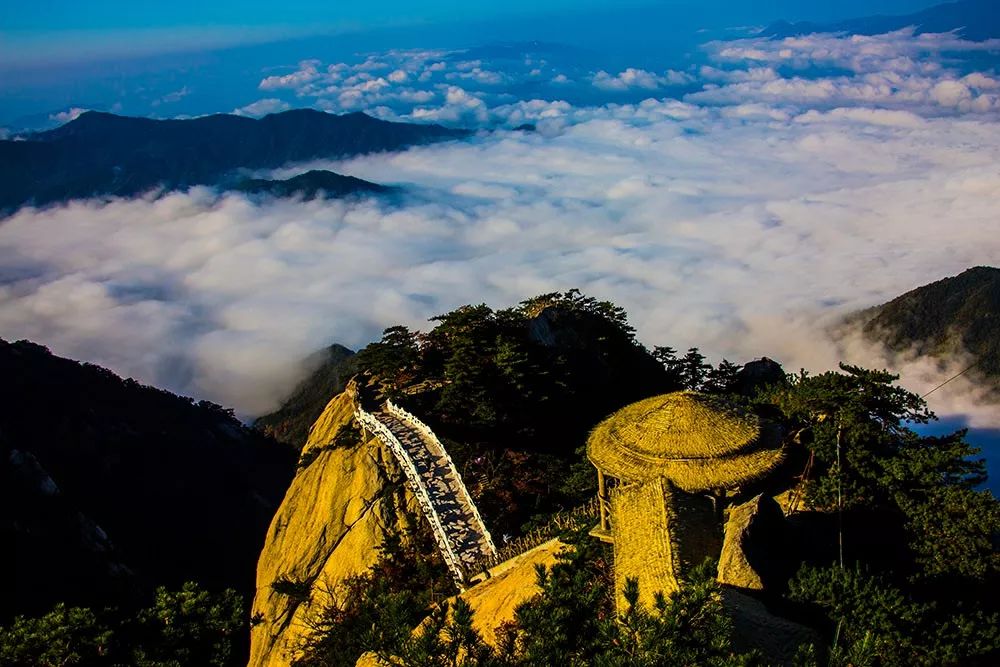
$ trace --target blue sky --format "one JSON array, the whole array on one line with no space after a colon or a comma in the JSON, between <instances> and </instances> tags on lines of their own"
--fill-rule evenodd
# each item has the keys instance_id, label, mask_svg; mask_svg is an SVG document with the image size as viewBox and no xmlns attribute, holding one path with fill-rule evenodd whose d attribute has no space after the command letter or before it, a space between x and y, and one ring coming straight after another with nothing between
<instances>
[{"instance_id":1,"label":"blue sky","mask_svg":"<svg viewBox=\"0 0 1000 667\"><path fill-rule=\"evenodd\" d=\"M0 127L31 128L43 127L55 115L74 107L107 110L133 115L175 116L229 111L256 101L258 81L275 70L294 68L300 60L315 58L327 62L351 59L356 53L417 48L464 48L501 41L543 41L581 47L602 60L585 65L601 69L633 67L656 68L689 66L701 44L711 39L734 37L731 28L764 25L776 19L824 21L878 12L904 13L933 4L933 0L823 0L806 3L795 0L635 0L631 4L606 0L510 0L504 3L473 3L449 0L363 2L359 0L282 2L247 0L149 2L143 3L109 0L84 3L61 0L8 0L0 4Z\"/></svg>"},{"instance_id":2,"label":"blue sky","mask_svg":"<svg viewBox=\"0 0 1000 667\"><path fill-rule=\"evenodd\" d=\"M764 13L776 7L786 13L797 4L810 6L799 10L820 17L841 15L845 12L905 11L934 4L925 0L814 0L808 3L796 3L779 0L709 0L697 3L684 0L667 0L656 3L624 3L607 0L507 0L502 3L478 3L465 0L425 0L419 3L408 0L386 0L376 3L360 0L299 0L295 2L276 3L269 0L218 0L208 3L192 0L138 3L133 0L102 0L86 3L64 0L7 0L0 11L0 24L7 30L47 31L65 29L100 29L221 25L263 25L324 26L353 25L365 27L388 23L464 18L474 19L507 14L527 14L598 7L617 7L630 4L693 6L713 5L722 11L757 7Z\"/></svg>"},{"instance_id":3,"label":"blue sky","mask_svg":"<svg viewBox=\"0 0 1000 667\"><path fill-rule=\"evenodd\" d=\"M194 0L140 3L123 0L106 0L86 3L64 0L8 0L0 5L0 63L15 59L19 65L83 60L95 58L206 48L272 40L307 34L354 32L397 26L431 26L446 23L487 21L500 17L520 17L526 21L541 14L581 14L590 10L611 9L625 13L709 14L720 20L765 22L779 18L825 20L878 12L901 13L935 4L926 0L816 0L806 3L789 0L664 0L660 2L613 2L609 0L507 0L503 3L480 3L457 0L386 0L376 3L359 0L276 2L269 0L218 0L210 3Z\"/></svg>"}]
</instances>

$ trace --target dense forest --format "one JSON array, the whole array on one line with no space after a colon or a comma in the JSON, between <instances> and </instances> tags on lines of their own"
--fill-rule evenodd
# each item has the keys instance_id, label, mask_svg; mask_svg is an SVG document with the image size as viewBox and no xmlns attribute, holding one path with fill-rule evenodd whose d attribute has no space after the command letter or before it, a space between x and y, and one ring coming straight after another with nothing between
<instances>
[{"instance_id":1,"label":"dense forest","mask_svg":"<svg viewBox=\"0 0 1000 667\"><path fill-rule=\"evenodd\" d=\"M917 288L887 303L858 313L850 320L861 325L863 332L869 339L883 343L892 352L938 358L942 360L965 359L978 383L991 389L995 394L1000 395L1000 269L981 266L969 269L960 274Z\"/></svg>"}]
</instances>

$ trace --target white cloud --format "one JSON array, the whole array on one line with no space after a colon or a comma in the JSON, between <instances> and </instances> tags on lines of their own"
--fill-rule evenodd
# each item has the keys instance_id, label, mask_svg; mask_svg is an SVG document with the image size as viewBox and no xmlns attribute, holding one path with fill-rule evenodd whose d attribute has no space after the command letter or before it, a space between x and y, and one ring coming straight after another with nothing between
<instances>
[{"instance_id":1,"label":"white cloud","mask_svg":"<svg viewBox=\"0 0 1000 667\"><path fill-rule=\"evenodd\" d=\"M465 121L476 123L484 123L489 119L489 113L486 103L480 98L457 86L447 86L444 95L444 103L437 107L418 107L412 111L411 117L416 120L425 121L459 123Z\"/></svg>"},{"instance_id":2,"label":"white cloud","mask_svg":"<svg viewBox=\"0 0 1000 667\"><path fill-rule=\"evenodd\" d=\"M594 86L603 90L612 91L624 91L632 89L656 90L663 87L689 84L695 81L693 77L685 73L673 70L668 70L662 75L642 69L628 68L616 75L612 75L603 70L598 71L591 79Z\"/></svg>"},{"instance_id":3,"label":"white cloud","mask_svg":"<svg viewBox=\"0 0 1000 667\"><path fill-rule=\"evenodd\" d=\"M84 113L91 110L87 108L76 107L72 107L64 111L53 114L50 114L49 119L59 123L64 124L74 120Z\"/></svg>"},{"instance_id":4,"label":"white cloud","mask_svg":"<svg viewBox=\"0 0 1000 667\"><path fill-rule=\"evenodd\" d=\"M191 94L191 89L184 85L182 88L167 94L156 100L151 103L151 106L156 107L165 104L171 104L179 101Z\"/></svg>"},{"instance_id":5,"label":"white cloud","mask_svg":"<svg viewBox=\"0 0 1000 667\"><path fill-rule=\"evenodd\" d=\"M854 121L867 124L906 128L916 128L925 125L925 121L918 115L905 111L859 107L854 108L840 108L825 112L820 112L812 110L795 118L796 122L810 122L814 123L829 122L837 122L845 120Z\"/></svg>"},{"instance_id":6,"label":"white cloud","mask_svg":"<svg viewBox=\"0 0 1000 667\"><path fill-rule=\"evenodd\" d=\"M285 101L275 98L265 98L236 109L232 113L237 115L253 117L259 117L274 113L278 113L289 109L290 105Z\"/></svg>"},{"instance_id":7,"label":"white cloud","mask_svg":"<svg viewBox=\"0 0 1000 667\"><path fill-rule=\"evenodd\" d=\"M556 134L496 132L468 141L346 161L305 165L275 172L280 178L317 165L381 182L409 184L417 196L401 203L316 201L255 203L198 189L157 199L79 203L43 211L23 210L0 225L0 329L7 338L29 337L51 346L56 353L87 359L162 386L235 406L247 414L265 411L296 379L295 360L330 341L361 346L391 323L423 326L426 318L466 302L510 304L537 293L574 287L625 305L646 344L698 345L713 355L741 359L768 353L794 367L828 368L845 354L818 331L828 317L887 299L912 287L997 258L1000 242L993 231L1000 186L1000 131L987 120L887 116L864 108L784 118L765 109L713 110L673 101L653 101L591 110L561 107L565 126ZM463 92L447 91L453 105L479 107ZM871 354L849 349L849 360L862 361Z\"/></svg>"},{"instance_id":8,"label":"white cloud","mask_svg":"<svg viewBox=\"0 0 1000 667\"><path fill-rule=\"evenodd\" d=\"M833 66L848 69L857 74L876 72L888 70L912 73L929 73L941 68L940 55L944 53L951 54L1000 51L1000 40L968 41L953 33L926 34L916 35L913 27L898 31L874 36L859 35L817 34L776 40L757 38L709 43L706 48L713 57L722 62L744 62L801 68L817 66Z\"/></svg>"},{"instance_id":9,"label":"white cloud","mask_svg":"<svg viewBox=\"0 0 1000 667\"><path fill-rule=\"evenodd\" d=\"M699 105L731 105L731 115L761 112L781 116L814 109L826 111L850 106L882 107L922 114L995 114L1000 112L1000 79L989 73L960 71L961 57L1000 50L1000 40L969 42L953 34L917 35L910 29L877 36L812 35L778 40L755 38L710 43L705 47L712 64L694 65L687 71L626 68L615 73L604 70L592 71L529 56L492 62L482 58L467 58L462 50L399 50L361 56L357 61L325 65L315 60L303 61L296 72L262 79L261 90L287 89L317 108L335 112L366 110L388 119L417 119L456 124L505 123L506 114L524 100L512 100L521 85L530 85L534 98L551 104L568 96L568 83L589 81L592 86L569 88L575 96L587 95L590 104L599 105L603 92L605 100L635 99L640 95L657 95L673 87L704 85L685 99ZM476 99L467 108L444 99L453 87Z\"/></svg>"},{"instance_id":10,"label":"white cloud","mask_svg":"<svg viewBox=\"0 0 1000 667\"><path fill-rule=\"evenodd\" d=\"M299 63L299 69L287 75L274 75L264 78L258 86L260 90L269 91L283 89L299 90L304 86L322 77L317 67L321 64L316 60L306 60Z\"/></svg>"},{"instance_id":11,"label":"white cloud","mask_svg":"<svg viewBox=\"0 0 1000 667\"><path fill-rule=\"evenodd\" d=\"M508 83L511 79L506 75L498 71L488 70L477 66L467 71L452 72L445 75L445 78L449 80L471 80L477 83L492 86ZM531 72L528 72L527 77L537 76Z\"/></svg>"},{"instance_id":12,"label":"white cloud","mask_svg":"<svg viewBox=\"0 0 1000 667\"><path fill-rule=\"evenodd\" d=\"M855 339L833 344L823 328L835 317L976 264L994 263L1000 248L994 229L1000 186L1000 79L992 72L972 72L954 56L996 47L949 36L916 36L907 31L869 38L817 35L789 40L743 40L710 46L712 64L695 70L705 89L679 100L659 98L662 88L691 81L691 74L626 68L616 74L565 69L532 57L505 66L447 51L393 51L363 56L353 63L302 62L296 71L262 80L262 90L283 90L330 112L363 109L380 117L506 128L532 123L538 132L485 131L468 141L340 162L318 162L274 171L281 178L315 166L407 187L413 195L390 201L276 201L260 204L203 190L127 201L77 203L44 211L23 210L0 224L0 330L6 338L31 337L63 354L94 361L155 384L235 406L248 415L266 410L297 380L296 360L331 341L361 346L391 323L423 326L425 318L466 302L510 304L537 293L576 287L627 307L646 344L698 345L716 357L778 356L791 368L824 369L840 360L896 366L915 389L928 389L962 359L940 367L925 360L891 357ZM972 385L957 383L934 399L945 410L969 413L977 424L997 422L974 407ZM271 96L235 111L251 115L282 109L288 103ZM576 107L562 98L581 93L600 98L633 102ZM532 99L517 99L503 86L531 83ZM507 77L502 86L490 81L490 72Z\"/></svg>"},{"instance_id":13,"label":"white cloud","mask_svg":"<svg viewBox=\"0 0 1000 667\"><path fill-rule=\"evenodd\" d=\"M957 66L963 54L1000 51L1000 40L966 41L952 33L915 35L912 28L887 34L871 36L819 34L776 40L759 38L710 43L707 47L710 57L729 68L702 66L699 73L706 83L705 89L686 98L697 103L736 104L748 102L830 108L857 105L891 107L924 114L961 113L991 114L1000 111L1000 80L979 71L964 76ZM850 73L818 75L809 68L842 68ZM803 72L796 74L782 74L787 70Z\"/></svg>"},{"instance_id":14,"label":"white cloud","mask_svg":"<svg viewBox=\"0 0 1000 667\"><path fill-rule=\"evenodd\" d=\"M807 78L802 76L748 79L720 86L707 86L701 91L687 95L685 99L698 103L721 104L738 104L751 101L760 103L794 105L807 108L858 105L892 107L925 114L958 113L992 113L1000 111L1000 94L989 92L979 92L960 80L948 74L932 77L884 72L853 76L842 76L819 78Z\"/></svg>"}]
</instances>

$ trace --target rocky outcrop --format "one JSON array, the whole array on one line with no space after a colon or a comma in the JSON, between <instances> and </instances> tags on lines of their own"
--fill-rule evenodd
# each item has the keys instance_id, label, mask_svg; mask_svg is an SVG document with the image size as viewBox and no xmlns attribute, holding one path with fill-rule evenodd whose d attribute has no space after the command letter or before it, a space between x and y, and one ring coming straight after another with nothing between
<instances>
[{"instance_id":1,"label":"rocky outcrop","mask_svg":"<svg viewBox=\"0 0 1000 667\"><path fill-rule=\"evenodd\" d=\"M488 644L497 646L496 629L514 620L516 607L542 592L537 583L536 567L540 565L550 569L556 562L558 554L568 547L560 541L553 539L491 569L489 578L463 592L459 597L468 602L473 612L473 626Z\"/></svg>"},{"instance_id":2,"label":"rocky outcrop","mask_svg":"<svg viewBox=\"0 0 1000 667\"><path fill-rule=\"evenodd\" d=\"M742 367L738 372L735 379L734 391L744 396L753 397L759 390L769 386L783 386L788 382L784 369L779 363L767 357L749 362Z\"/></svg>"},{"instance_id":3,"label":"rocky outcrop","mask_svg":"<svg viewBox=\"0 0 1000 667\"><path fill-rule=\"evenodd\" d=\"M811 644L820 645L822 640L815 631L808 627L772 613L765 604L751 595L731 588L727 588L722 591L724 607L733 624L733 645L736 650L742 652L753 650L759 651L763 656L765 664L783 667L796 664L796 654L799 646Z\"/></svg>"},{"instance_id":4,"label":"rocky outcrop","mask_svg":"<svg viewBox=\"0 0 1000 667\"><path fill-rule=\"evenodd\" d=\"M718 567L718 580L721 584L749 590L764 590L782 576L784 560L780 552L784 537L784 516L778 503L768 496L759 495L749 501L730 509L725 529L725 536Z\"/></svg>"},{"instance_id":5,"label":"rocky outcrop","mask_svg":"<svg viewBox=\"0 0 1000 667\"><path fill-rule=\"evenodd\" d=\"M497 647L498 641L497 633L504 625L515 621L516 608L542 592L537 582L537 566L549 568L556 564L558 555L569 547L558 539L552 539L490 569L487 577L475 580L472 586L457 596L469 604L472 611L472 626L488 644ZM399 657L383 658L372 652L366 652L355 662L355 667L398 667L405 664ZM424 631L429 618L412 630L415 635ZM454 596L447 601L449 605L454 604Z\"/></svg>"},{"instance_id":6,"label":"rocky outcrop","mask_svg":"<svg viewBox=\"0 0 1000 667\"><path fill-rule=\"evenodd\" d=\"M331 400L312 428L300 461L300 468L272 522L257 567L257 589L252 612L258 620L251 634L251 665L289 665L302 639L308 635L310 620L328 602L330 593L349 576L362 574L374 564L387 535L401 528L403 510L416 511L416 505L391 457L374 438L366 438L354 430L351 388ZM298 589L298 594L289 594L289 588Z\"/></svg>"}]
</instances>

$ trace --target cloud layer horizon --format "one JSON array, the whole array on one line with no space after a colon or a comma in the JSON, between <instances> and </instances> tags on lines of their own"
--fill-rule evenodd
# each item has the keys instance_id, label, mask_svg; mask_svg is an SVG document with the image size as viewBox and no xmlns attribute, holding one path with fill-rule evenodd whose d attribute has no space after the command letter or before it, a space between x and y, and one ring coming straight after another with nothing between
<instances>
[{"instance_id":1,"label":"cloud layer horizon","mask_svg":"<svg viewBox=\"0 0 1000 667\"><path fill-rule=\"evenodd\" d=\"M380 54L353 64L304 63L292 73L262 78L264 94L284 89L319 108L488 127L470 140L342 161L294 165L273 172L282 178L316 167L406 187L400 200L257 201L204 188L130 200L76 202L45 210L25 209L0 222L0 326L4 338L30 338L65 356L91 361L151 384L234 407L247 417L270 411L303 375L302 359L331 342L361 347L393 323L426 329L428 318L468 302L504 307L540 293L574 288L624 306L646 345L698 346L713 357L744 361L767 354L795 369L825 370L840 360L897 367L915 389L928 387L964 359L939 367L924 360L891 358L854 338L834 341L827 328L843 315L1000 256L996 220L1000 189L1000 82L992 70L975 71L953 55L992 53L1000 45L903 32L863 39L825 35L774 41L746 39L706 45L711 64L685 70L565 71L532 54L512 63L435 51ZM996 425L968 382L935 404L944 413L962 413L978 424ZM554 95L513 97L502 91L545 92L574 85L607 97L599 104L572 103ZM240 112L257 115L292 105L266 96ZM649 97L637 103L619 101L627 90ZM526 83L543 75L547 84L533 89ZM538 132L512 130L532 122Z\"/></svg>"}]
</instances>

